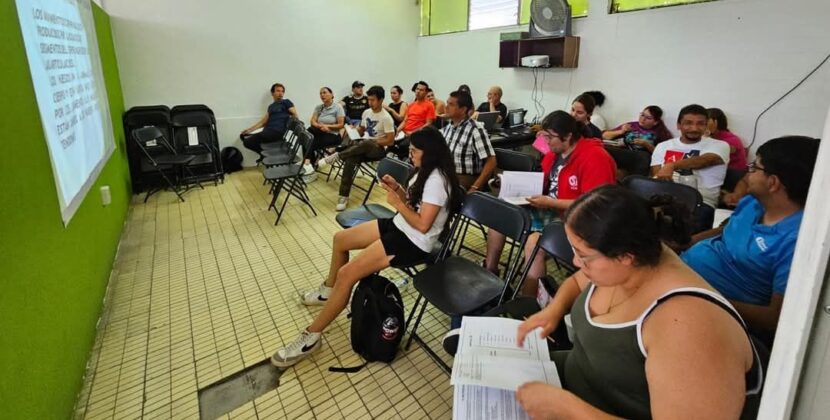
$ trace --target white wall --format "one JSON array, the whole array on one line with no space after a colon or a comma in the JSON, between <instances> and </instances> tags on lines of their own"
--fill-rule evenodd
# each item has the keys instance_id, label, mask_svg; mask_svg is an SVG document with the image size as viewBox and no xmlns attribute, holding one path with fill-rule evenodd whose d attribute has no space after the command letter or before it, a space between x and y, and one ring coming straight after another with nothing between
<instances>
[{"instance_id":1,"label":"white wall","mask_svg":"<svg viewBox=\"0 0 830 420\"><path fill-rule=\"evenodd\" d=\"M247 153L238 140L238 133L261 117L271 100L268 90L273 82L286 84L286 97L294 102L302 118L307 120L319 100L318 92L321 86L330 86L338 98L349 94L351 83L357 79L369 84L380 84L387 89L394 84L405 86L414 80L419 10L414 1L364 0L235 0L106 0L106 7L111 19L126 108L137 105L203 103L215 110L221 146L235 145Z\"/></svg>"},{"instance_id":2,"label":"white wall","mask_svg":"<svg viewBox=\"0 0 830 420\"><path fill-rule=\"evenodd\" d=\"M826 27L830 11L830 0L725 0L708 3L610 15L605 12L606 0L595 0L590 3L589 17L574 20L574 35L582 37L578 69L549 69L544 86L544 105L547 112L568 107L572 98L586 90L602 90L608 98L602 112L610 125L632 120L646 105L657 104L664 109L669 128L677 135L674 122L681 107L692 102L724 109L730 120L730 127L748 143L756 115L798 82L830 52ZM498 84L504 88L504 102L510 107L523 107L535 113L530 97L533 83L531 70L525 69L498 69L498 33L519 30L514 27L420 38L418 45L419 75L432 84L442 98L461 83L470 84L477 103L484 100L488 86ZM762 142L781 134L799 134L820 136L826 111L830 105L830 66L829 62L807 82L764 116L760 123L755 148Z\"/></svg>"}]
</instances>

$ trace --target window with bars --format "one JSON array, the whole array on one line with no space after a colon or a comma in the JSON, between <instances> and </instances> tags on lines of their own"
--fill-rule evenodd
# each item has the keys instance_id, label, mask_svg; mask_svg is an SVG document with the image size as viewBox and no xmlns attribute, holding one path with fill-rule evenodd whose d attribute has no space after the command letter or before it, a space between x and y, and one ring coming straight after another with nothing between
<instances>
[{"instance_id":1,"label":"window with bars","mask_svg":"<svg viewBox=\"0 0 830 420\"><path fill-rule=\"evenodd\" d=\"M497 27L529 24L530 10L531 0L421 0L421 35L423 36ZM588 0L569 0L573 17L582 17L587 16Z\"/></svg>"}]
</instances>

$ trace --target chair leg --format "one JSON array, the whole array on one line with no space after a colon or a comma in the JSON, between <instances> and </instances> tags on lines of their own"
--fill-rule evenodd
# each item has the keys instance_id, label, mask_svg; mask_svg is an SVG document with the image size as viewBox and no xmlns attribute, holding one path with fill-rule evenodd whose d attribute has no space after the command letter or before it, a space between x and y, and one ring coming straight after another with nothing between
<instances>
[{"instance_id":1,"label":"chair leg","mask_svg":"<svg viewBox=\"0 0 830 420\"><path fill-rule=\"evenodd\" d=\"M280 208L277 212L277 216L274 225L277 226L281 218L282 214L291 195L290 191L286 193L285 198Z\"/></svg>"},{"instance_id":2,"label":"chair leg","mask_svg":"<svg viewBox=\"0 0 830 420\"><path fill-rule=\"evenodd\" d=\"M418 316L415 321L410 332L410 335L404 348L407 350L410 348L412 340L417 336L417 329L421 321L426 309L428 303L424 298L424 301ZM416 302L410 314L410 319L405 323L408 327L411 322L411 318L415 311L418 305L422 298L419 294L419 297Z\"/></svg>"}]
</instances>

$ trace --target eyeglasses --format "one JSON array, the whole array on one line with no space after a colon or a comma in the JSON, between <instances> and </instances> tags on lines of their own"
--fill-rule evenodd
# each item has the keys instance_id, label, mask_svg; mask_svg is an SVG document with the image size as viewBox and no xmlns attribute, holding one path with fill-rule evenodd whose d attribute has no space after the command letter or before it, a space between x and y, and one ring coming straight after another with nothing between
<instances>
[{"instance_id":1,"label":"eyeglasses","mask_svg":"<svg viewBox=\"0 0 830 420\"><path fill-rule=\"evenodd\" d=\"M645 114L646 113L640 113L640 117L646 120L655 120L655 118L653 116Z\"/></svg>"},{"instance_id":2,"label":"eyeglasses","mask_svg":"<svg viewBox=\"0 0 830 420\"><path fill-rule=\"evenodd\" d=\"M595 259L600 257L602 255L598 253L593 255L586 256L582 256L578 254L575 248L571 245L570 246L575 256L579 259L583 266L587 266L589 262Z\"/></svg>"},{"instance_id":3,"label":"eyeglasses","mask_svg":"<svg viewBox=\"0 0 830 420\"><path fill-rule=\"evenodd\" d=\"M559 139L561 142L561 137L557 134L548 130L544 130L540 132L542 133L541 134L545 139L546 141L550 141L553 139Z\"/></svg>"},{"instance_id":4,"label":"eyeglasses","mask_svg":"<svg viewBox=\"0 0 830 420\"><path fill-rule=\"evenodd\" d=\"M752 173L753 173L759 170L768 174L773 174L767 170L765 169L767 168L760 167L757 162L758 161L753 161L747 165L747 172Z\"/></svg>"}]
</instances>

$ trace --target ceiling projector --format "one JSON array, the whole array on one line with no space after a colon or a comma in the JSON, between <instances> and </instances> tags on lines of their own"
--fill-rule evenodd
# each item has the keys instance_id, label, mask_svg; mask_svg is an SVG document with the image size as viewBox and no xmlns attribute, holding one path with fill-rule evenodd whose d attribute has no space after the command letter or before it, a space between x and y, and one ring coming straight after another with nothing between
<instances>
[{"instance_id":1,"label":"ceiling projector","mask_svg":"<svg viewBox=\"0 0 830 420\"><path fill-rule=\"evenodd\" d=\"M526 67L549 67L549 56L545 55L532 55L530 56L526 56L521 58L521 66Z\"/></svg>"}]
</instances>

